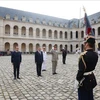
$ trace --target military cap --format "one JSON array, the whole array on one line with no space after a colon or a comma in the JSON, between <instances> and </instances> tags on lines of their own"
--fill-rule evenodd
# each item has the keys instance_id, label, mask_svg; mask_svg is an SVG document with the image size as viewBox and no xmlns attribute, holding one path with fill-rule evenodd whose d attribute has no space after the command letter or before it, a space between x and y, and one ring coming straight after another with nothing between
<instances>
[{"instance_id":1,"label":"military cap","mask_svg":"<svg viewBox=\"0 0 100 100\"><path fill-rule=\"evenodd\" d=\"M85 42L86 43L96 44L95 43L95 38L91 36L89 38L88 36Z\"/></svg>"}]
</instances>

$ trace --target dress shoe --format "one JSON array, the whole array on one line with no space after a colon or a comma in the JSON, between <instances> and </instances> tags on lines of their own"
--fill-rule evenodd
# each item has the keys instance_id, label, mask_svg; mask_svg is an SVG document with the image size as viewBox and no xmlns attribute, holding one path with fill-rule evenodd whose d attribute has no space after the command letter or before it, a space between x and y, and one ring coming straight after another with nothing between
<instances>
[{"instance_id":1,"label":"dress shoe","mask_svg":"<svg viewBox=\"0 0 100 100\"><path fill-rule=\"evenodd\" d=\"M46 71L44 68L42 71Z\"/></svg>"},{"instance_id":2,"label":"dress shoe","mask_svg":"<svg viewBox=\"0 0 100 100\"><path fill-rule=\"evenodd\" d=\"M52 74L54 75L58 73L56 73L56 72Z\"/></svg>"}]
</instances>

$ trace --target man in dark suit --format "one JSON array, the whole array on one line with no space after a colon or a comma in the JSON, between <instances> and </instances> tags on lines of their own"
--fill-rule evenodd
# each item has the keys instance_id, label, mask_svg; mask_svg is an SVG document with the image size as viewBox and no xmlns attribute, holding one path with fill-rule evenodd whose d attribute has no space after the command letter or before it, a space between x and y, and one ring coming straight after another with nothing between
<instances>
[{"instance_id":1,"label":"man in dark suit","mask_svg":"<svg viewBox=\"0 0 100 100\"><path fill-rule=\"evenodd\" d=\"M66 48L65 48L61 50L62 52L62 60L63 64L67 64L65 62L66 60L67 52Z\"/></svg>"},{"instance_id":2,"label":"man in dark suit","mask_svg":"<svg viewBox=\"0 0 100 100\"><path fill-rule=\"evenodd\" d=\"M21 52L19 52L19 50L18 46L16 46L15 51L11 53L11 61L13 65L14 73L14 78L15 80L17 76L17 80L18 79L21 79L19 78L20 64L22 59ZM17 75L16 74L17 72Z\"/></svg>"},{"instance_id":3,"label":"man in dark suit","mask_svg":"<svg viewBox=\"0 0 100 100\"><path fill-rule=\"evenodd\" d=\"M37 75L38 77L41 76L41 69L43 61L43 54L40 47L38 47L37 51L35 53L35 61L36 65Z\"/></svg>"}]
</instances>

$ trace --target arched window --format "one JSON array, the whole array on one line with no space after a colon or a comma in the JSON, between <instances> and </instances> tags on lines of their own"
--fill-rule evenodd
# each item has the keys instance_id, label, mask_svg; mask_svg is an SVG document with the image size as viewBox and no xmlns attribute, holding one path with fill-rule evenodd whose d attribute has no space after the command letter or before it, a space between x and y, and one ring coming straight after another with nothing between
<instances>
[{"instance_id":1,"label":"arched window","mask_svg":"<svg viewBox=\"0 0 100 100\"><path fill-rule=\"evenodd\" d=\"M49 35L49 38L52 38L52 30L49 30L49 34L48 32Z\"/></svg>"},{"instance_id":2,"label":"arched window","mask_svg":"<svg viewBox=\"0 0 100 100\"><path fill-rule=\"evenodd\" d=\"M84 50L84 45L82 43L81 48L82 53Z\"/></svg>"},{"instance_id":3,"label":"arched window","mask_svg":"<svg viewBox=\"0 0 100 100\"><path fill-rule=\"evenodd\" d=\"M81 31L81 38L84 38L84 31Z\"/></svg>"},{"instance_id":4,"label":"arched window","mask_svg":"<svg viewBox=\"0 0 100 100\"><path fill-rule=\"evenodd\" d=\"M38 27L36 30L36 37L40 37L40 29Z\"/></svg>"},{"instance_id":5,"label":"arched window","mask_svg":"<svg viewBox=\"0 0 100 100\"><path fill-rule=\"evenodd\" d=\"M60 31L60 38L63 38L63 33L64 32Z\"/></svg>"},{"instance_id":6,"label":"arched window","mask_svg":"<svg viewBox=\"0 0 100 100\"><path fill-rule=\"evenodd\" d=\"M21 50L24 54L26 51L26 45L27 44L23 43L21 45Z\"/></svg>"},{"instance_id":7,"label":"arched window","mask_svg":"<svg viewBox=\"0 0 100 100\"><path fill-rule=\"evenodd\" d=\"M76 31L76 38L78 38L78 31Z\"/></svg>"},{"instance_id":8,"label":"arched window","mask_svg":"<svg viewBox=\"0 0 100 100\"><path fill-rule=\"evenodd\" d=\"M6 35L10 35L10 25L5 25L5 33Z\"/></svg>"},{"instance_id":9,"label":"arched window","mask_svg":"<svg viewBox=\"0 0 100 100\"><path fill-rule=\"evenodd\" d=\"M7 42L5 44L5 51L10 50L10 44L11 43Z\"/></svg>"},{"instance_id":10,"label":"arched window","mask_svg":"<svg viewBox=\"0 0 100 100\"><path fill-rule=\"evenodd\" d=\"M59 50L60 51L63 49L63 45L61 43Z\"/></svg>"},{"instance_id":11,"label":"arched window","mask_svg":"<svg viewBox=\"0 0 100 100\"><path fill-rule=\"evenodd\" d=\"M33 28L31 26L29 29L29 36L32 37L33 35Z\"/></svg>"},{"instance_id":12,"label":"arched window","mask_svg":"<svg viewBox=\"0 0 100 100\"><path fill-rule=\"evenodd\" d=\"M98 27L98 35L100 35L100 27Z\"/></svg>"},{"instance_id":13,"label":"arched window","mask_svg":"<svg viewBox=\"0 0 100 100\"><path fill-rule=\"evenodd\" d=\"M26 28L23 26L21 30L21 34L22 36L26 36Z\"/></svg>"},{"instance_id":14,"label":"arched window","mask_svg":"<svg viewBox=\"0 0 100 100\"><path fill-rule=\"evenodd\" d=\"M68 46L66 45L65 44L65 49L68 50Z\"/></svg>"},{"instance_id":15,"label":"arched window","mask_svg":"<svg viewBox=\"0 0 100 100\"><path fill-rule=\"evenodd\" d=\"M74 38L73 37L73 34L71 30L70 35L70 39Z\"/></svg>"},{"instance_id":16,"label":"arched window","mask_svg":"<svg viewBox=\"0 0 100 100\"><path fill-rule=\"evenodd\" d=\"M13 29L13 35L18 35L18 26L14 26Z\"/></svg>"},{"instance_id":17,"label":"arched window","mask_svg":"<svg viewBox=\"0 0 100 100\"><path fill-rule=\"evenodd\" d=\"M70 52L73 52L73 47L74 46L70 45Z\"/></svg>"},{"instance_id":18,"label":"arched window","mask_svg":"<svg viewBox=\"0 0 100 100\"><path fill-rule=\"evenodd\" d=\"M49 44L49 52L52 48L52 44Z\"/></svg>"},{"instance_id":19,"label":"arched window","mask_svg":"<svg viewBox=\"0 0 100 100\"><path fill-rule=\"evenodd\" d=\"M40 47L40 44L37 43L36 45L36 49L37 51L38 47Z\"/></svg>"},{"instance_id":20,"label":"arched window","mask_svg":"<svg viewBox=\"0 0 100 100\"><path fill-rule=\"evenodd\" d=\"M46 38L46 29L43 29L42 32L42 38Z\"/></svg>"},{"instance_id":21,"label":"arched window","mask_svg":"<svg viewBox=\"0 0 100 100\"><path fill-rule=\"evenodd\" d=\"M65 32L65 39L67 39L67 32Z\"/></svg>"},{"instance_id":22,"label":"arched window","mask_svg":"<svg viewBox=\"0 0 100 100\"><path fill-rule=\"evenodd\" d=\"M18 43L14 43L13 45L13 49L14 51L17 45L18 47Z\"/></svg>"},{"instance_id":23,"label":"arched window","mask_svg":"<svg viewBox=\"0 0 100 100\"><path fill-rule=\"evenodd\" d=\"M43 43L42 47L45 47L46 50L46 44L44 44Z\"/></svg>"},{"instance_id":24,"label":"arched window","mask_svg":"<svg viewBox=\"0 0 100 100\"><path fill-rule=\"evenodd\" d=\"M54 33L54 38L57 39L58 38L57 34L57 30L55 30Z\"/></svg>"},{"instance_id":25,"label":"arched window","mask_svg":"<svg viewBox=\"0 0 100 100\"><path fill-rule=\"evenodd\" d=\"M93 27L92 31L93 29L94 37L95 35L95 29Z\"/></svg>"},{"instance_id":26,"label":"arched window","mask_svg":"<svg viewBox=\"0 0 100 100\"><path fill-rule=\"evenodd\" d=\"M29 51L30 53L33 52L33 44L31 42L29 45Z\"/></svg>"}]
</instances>

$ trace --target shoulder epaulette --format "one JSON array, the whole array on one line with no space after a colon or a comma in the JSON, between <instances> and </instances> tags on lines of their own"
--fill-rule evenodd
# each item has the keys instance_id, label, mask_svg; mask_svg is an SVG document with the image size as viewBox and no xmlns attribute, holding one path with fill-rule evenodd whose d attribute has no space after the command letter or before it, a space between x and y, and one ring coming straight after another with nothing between
<instances>
[{"instance_id":1,"label":"shoulder epaulette","mask_svg":"<svg viewBox=\"0 0 100 100\"><path fill-rule=\"evenodd\" d=\"M84 55L88 52L86 51L85 51L81 53L80 56L83 55Z\"/></svg>"},{"instance_id":2,"label":"shoulder epaulette","mask_svg":"<svg viewBox=\"0 0 100 100\"><path fill-rule=\"evenodd\" d=\"M79 59L83 57L82 56L86 54L88 52L86 51L85 51L81 53Z\"/></svg>"}]
</instances>

